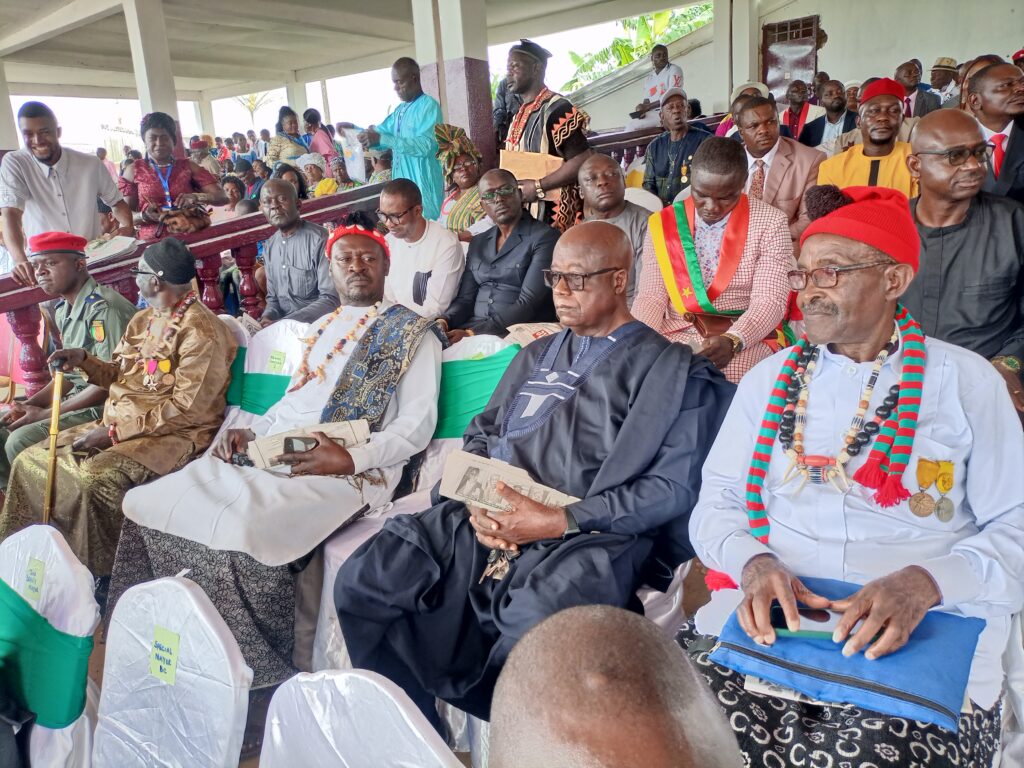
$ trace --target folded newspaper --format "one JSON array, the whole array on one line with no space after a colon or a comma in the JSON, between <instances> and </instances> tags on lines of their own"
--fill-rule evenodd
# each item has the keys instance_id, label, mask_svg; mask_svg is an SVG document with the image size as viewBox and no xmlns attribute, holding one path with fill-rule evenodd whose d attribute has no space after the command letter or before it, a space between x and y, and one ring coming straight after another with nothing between
<instances>
[{"instance_id":1,"label":"folded newspaper","mask_svg":"<svg viewBox=\"0 0 1024 768\"><path fill-rule=\"evenodd\" d=\"M141 242L135 238L124 236L115 236L108 239L98 238L87 245L85 250L89 263L106 261L133 253Z\"/></svg>"},{"instance_id":2,"label":"folded newspaper","mask_svg":"<svg viewBox=\"0 0 1024 768\"><path fill-rule=\"evenodd\" d=\"M320 424L288 431L256 439L250 442L247 449L248 455L256 468L269 469L275 466L272 461L285 452L285 438L308 438L314 443L313 432L322 432L343 447L347 448L367 442L369 438L369 428L367 420L359 420ZM310 443L309 448L316 447Z\"/></svg>"},{"instance_id":3,"label":"folded newspaper","mask_svg":"<svg viewBox=\"0 0 1024 768\"><path fill-rule=\"evenodd\" d=\"M508 329L507 341L518 344L523 348L532 342L545 337L559 333L563 330L563 326L557 323L522 323L512 325Z\"/></svg>"},{"instance_id":4,"label":"folded newspaper","mask_svg":"<svg viewBox=\"0 0 1024 768\"><path fill-rule=\"evenodd\" d=\"M507 511L511 505L497 493L496 484L499 480L519 493L547 506L562 507L581 500L534 481L526 471L500 460L479 456L462 451L454 451L447 457L442 477L440 491L442 496L498 512Z\"/></svg>"}]
</instances>

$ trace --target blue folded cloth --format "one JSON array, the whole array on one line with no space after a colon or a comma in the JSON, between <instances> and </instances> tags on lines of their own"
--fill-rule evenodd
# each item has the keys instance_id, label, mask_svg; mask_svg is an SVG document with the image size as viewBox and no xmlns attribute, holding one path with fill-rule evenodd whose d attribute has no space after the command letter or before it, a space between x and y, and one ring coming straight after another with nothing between
<instances>
[{"instance_id":1,"label":"blue folded cloth","mask_svg":"<svg viewBox=\"0 0 1024 768\"><path fill-rule=\"evenodd\" d=\"M914 631L906 645L896 652L873 661L866 659L863 652L845 658L841 652L843 646L830 640L799 637L778 637L772 646L759 646L742 630L734 613L726 623L719 638L720 643L708 658L720 665L785 686L822 701L848 703L885 714L935 724L956 732L978 637L986 625L984 620L930 611ZM849 596L860 589L860 585L827 579L803 578L803 582L815 593L836 600Z\"/></svg>"}]
</instances>

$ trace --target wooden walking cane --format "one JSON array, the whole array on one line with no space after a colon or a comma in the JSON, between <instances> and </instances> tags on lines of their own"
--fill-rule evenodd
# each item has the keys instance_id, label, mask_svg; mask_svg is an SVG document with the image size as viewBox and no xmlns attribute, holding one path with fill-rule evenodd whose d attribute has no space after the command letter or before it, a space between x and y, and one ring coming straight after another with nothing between
<instances>
[{"instance_id":1,"label":"wooden walking cane","mask_svg":"<svg viewBox=\"0 0 1024 768\"><path fill-rule=\"evenodd\" d=\"M48 524L52 511L55 497L56 473L58 424L60 416L60 408L63 389L63 372L59 367L54 369L53 378L53 392L49 433L48 471L44 500L42 524Z\"/></svg>"}]
</instances>

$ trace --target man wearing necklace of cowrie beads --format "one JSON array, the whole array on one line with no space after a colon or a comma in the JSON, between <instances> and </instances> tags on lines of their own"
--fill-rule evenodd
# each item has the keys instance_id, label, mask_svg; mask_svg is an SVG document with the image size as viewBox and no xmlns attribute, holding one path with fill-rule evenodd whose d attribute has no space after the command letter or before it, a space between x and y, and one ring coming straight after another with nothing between
<instances>
[{"instance_id":1,"label":"man wearing necklace of cowrie beads","mask_svg":"<svg viewBox=\"0 0 1024 768\"><path fill-rule=\"evenodd\" d=\"M150 307L135 314L108 363L80 349L60 349L50 357L50 365L69 371L79 369L90 384L109 390L100 420L62 431L58 437L56 498L51 521L65 536L71 548L97 578L110 575L122 520L121 500L129 489L180 467L203 451L213 438L222 421L226 405L225 397L237 344L225 324L199 301L191 285L196 274L194 257L180 240L169 238L147 247L135 271L138 288ZM12 466L6 501L0 517L0 538L41 520L43 492L47 478L47 443L41 443L23 452Z\"/></svg>"}]
</instances>

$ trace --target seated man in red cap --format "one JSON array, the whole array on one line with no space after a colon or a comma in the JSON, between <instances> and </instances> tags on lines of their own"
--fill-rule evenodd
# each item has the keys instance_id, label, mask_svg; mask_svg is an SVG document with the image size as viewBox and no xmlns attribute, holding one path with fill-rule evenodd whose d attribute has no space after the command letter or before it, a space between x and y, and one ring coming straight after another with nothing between
<instances>
[{"instance_id":1,"label":"seated man in red cap","mask_svg":"<svg viewBox=\"0 0 1024 768\"><path fill-rule=\"evenodd\" d=\"M47 295L60 297L56 307L56 327L62 346L81 349L102 360L109 361L129 322L136 312L136 307L111 287L98 284L87 271L85 248L87 239L65 232L48 232L29 238L29 259L38 285ZM11 465L19 453L47 437L52 404L53 381L25 401L15 401L0 417L0 444L5 450L0 456L0 487L6 487ZM107 391L88 384L78 372L72 372L64 378L59 426L62 430L100 418Z\"/></svg>"},{"instance_id":2,"label":"seated man in red cap","mask_svg":"<svg viewBox=\"0 0 1024 768\"><path fill-rule=\"evenodd\" d=\"M882 78L872 82L862 90L858 112L862 142L824 161L819 168L818 183L822 185L886 187L900 191L908 198L917 196L917 185L906 164L906 159L911 151L909 143L897 139L904 117L904 86L891 78Z\"/></svg>"},{"instance_id":3,"label":"seated man in red cap","mask_svg":"<svg viewBox=\"0 0 1024 768\"><path fill-rule=\"evenodd\" d=\"M740 587L715 594L719 618L706 608L697 613L696 625L704 635L721 635L722 645L708 657L708 644L689 624L678 637L708 678L752 766L777 749L778 765L792 765L819 752L821 765L846 759L850 764L990 766L998 749L1003 671L1000 658L1009 638L1011 616L1024 606L1024 440L1002 376L980 355L925 336L900 301L919 266L918 234L903 195L887 189L818 187L807 192L812 222L802 235L798 268L788 274L805 319L806 337L761 363L743 379L704 469L702 491L690 522L691 538L699 558L718 573L714 586ZM743 679L752 657L760 655L759 677L799 689L803 697L785 697ZM815 612L829 611L838 623L819 641L779 635L811 628ZM805 671L831 668L832 674L778 676L796 642ZM926 688L942 689L947 716L937 718ZM846 688L807 683L817 675L818 682L846 677ZM916 673L900 690L894 678ZM722 619L736 605L735 618Z\"/></svg>"},{"instance_id":4,"label":"seated man in red cap","mask_svg":"<svg viewBox=\"0 0 1024 768\"><path fill-rule=\"evenodd\" d=\"M111 605L124 590L137 583L191 569L190 577L204 589L234 634L245 659L254 672L253 689L280 683L308 662L311 649L299 644L294 663L297 582L316 591L310 604L319 606L321 580L308 565L319 544L360 511L379 508L391 499L407 462L426 447L436 426L442 339L432 319L423 319L406 307L384 301L384 282L390 262L386 241L366 215L336 229L327 244L330 272L342 306L311 324L284 320L306 344L302 362L287 393L247 429L227 429L207 455L168 477L129 492L124 501L125 520L111 582ZM253 467L251 441L300 429L310 431L316 444L309 451L283 440L284 452L269 469ZM368 422L370 440L345 448L322 433L320 425L357 420Z\"/></svg>"},{"instance_id":5,"label":"seated man in red cap","mask_svg":"<svg viewBox=\"0 0 1024 768\"><path fill-rule=\"evenodd\" d=\"M225 397L237 343L225 324L200 302L191 284L196 275L195 258L181 240L169 238L148 246L134 271L140 292L150 306L134 316L108 362L81 348L66 347L51 355L50 362L68 372L80 370L88 382L108 391L101 419L63 431L58 437L56 495L50 522L61 530L75 554L97 578L110 574L122 521L121 504L125 491L184 464L206 448L222 422L226 403ZM44 443L23 451L12 465L4 507L0 515L0 539L42 519L44 490L48 474L48 445Z\"/></svg>"}]
</instances>

